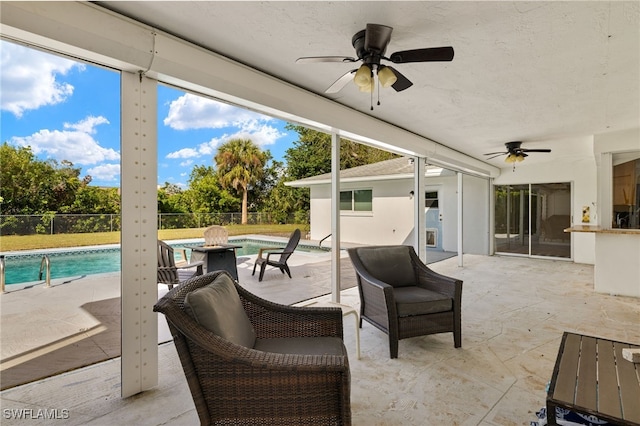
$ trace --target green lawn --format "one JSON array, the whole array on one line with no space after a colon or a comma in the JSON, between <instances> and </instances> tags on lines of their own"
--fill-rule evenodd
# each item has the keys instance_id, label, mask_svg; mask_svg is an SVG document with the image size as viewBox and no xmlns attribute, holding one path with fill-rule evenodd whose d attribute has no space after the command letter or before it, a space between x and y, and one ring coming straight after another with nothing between
<instances>
[{"instance_id":1,"label":"green lawn","mask_svg":"<svg viewBox=\"0 0 640 426\"><path fill-rule=\"evenodd\" d=\"M66 234L43 235L12 236L0 236L0 251L4 252L9 251L29 250L51 248L75 247L92 245L115 244L120 242L120 232L104 232L100 233ZM294 229L299 228L305 233L309 225L301 224L285 224L283 225L231 225L225 226L230 236L250 234L255 234L277 236L288 236ZM198 238L203 238L204 228L192 228L188 229L171 229L158 231L158 237L163 240Z\"/></svg>"}]
</instances>

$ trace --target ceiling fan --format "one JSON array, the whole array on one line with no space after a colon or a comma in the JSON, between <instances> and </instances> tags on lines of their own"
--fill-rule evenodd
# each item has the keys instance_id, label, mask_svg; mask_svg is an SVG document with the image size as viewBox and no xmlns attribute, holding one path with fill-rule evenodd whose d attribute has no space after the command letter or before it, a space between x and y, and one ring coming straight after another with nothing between
<instances>
[{"instance_id":1,"label":"ceiling fan","mask_svg":"<svg viewBox=\"0 0 640 426\"><path fill-rule=\"evenodd\" d=\"M452 47L425 48L393 52L389 57L383 56L390 41L393 28L388 26L368 23L365 29L358 32L352 38L352 44L355 49L357 57L329 56L301 57L297 59L295 63L308 63L329 62L352 63L362 61L363 63L360 67L349 71L339 78L327 89L324 93L337 93L352 79L362 92L373 92L376 78L382 87L391 87L398 92L409 88L413 83L393 67L381 64L382 60L398 64L417 62L451 61L455 55Z\"/></svg>"},{"instance_id":2,"label":"ceiling fan","mask_svg":"<svg viewBox=\"0 0 640 426\"><path fill-rule=\"evenodd\" d=\"M483 154L485 155L492 156L487 158L487 160L495 158L502 155L507 155L504 162L510 163L514 163L523 161L528 155L527 153L536 152L547 153L551 152L551 149L529 149L521 148L522 141L505 142L505 146L507 150L506 152L495 152Z\"/></svg>"}]
</instances>

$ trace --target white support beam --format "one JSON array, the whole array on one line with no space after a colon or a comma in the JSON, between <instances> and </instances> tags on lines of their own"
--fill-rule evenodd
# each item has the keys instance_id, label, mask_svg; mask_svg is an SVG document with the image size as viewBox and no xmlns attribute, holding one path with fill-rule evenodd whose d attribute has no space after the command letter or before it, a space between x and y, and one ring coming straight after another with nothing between
<instances>
[{"instance_id":1,"label":"white support beam","mask_svg":"<svg viewBox=\"0 0 640 426\"><path fill-rule=\"evenodd\" d=\"M332 296L332 301L336 303L340 303L340 290L341 286L340 281L340 137L336 132L332 132L331 159L331 176L332 180L331 189L331 227L332 235L331 240L332 244L331 257L331 274Z\"/></svg>"},{"instance_id":2,"label":"white support beam","mask_svg":"<svg viewBox=\"0 0 640 426\"><path fill-rule=\"evenodd\" d=\"M414 249L422 261L426 263L426 224L425 201L425 191L426 179L425 175L426 167L426 159L422 157L414 157L414 186L413 190L414 194Z\"/></svg>"},{"instance_id":3,"label":"white support beam","mask_svg":"<svg viewBox=\"0 0 640 426\"><path fill-rule=\"evenodd\" d=\"M457 239L458 261L458 266L463 268L463 256L464 252L463 241L464 241L463 236L463 216L463 174L459 172L457 174Z\"/></svg>"},{"instance_id":4,"label":"white support beam","mask_svg":"<svg viewBox=\"0 0 640 426\"><path fill-rule=\"evenodd\" d=\"M158 343L157 316L152 309L157 299L157 168L156 127L157 115L157 82L136 73L122 72L121 77L121 206L122 213L121 250L121 353L122 397L127 397L156 386L158 382Z\"/></svg>"}]
</instances>

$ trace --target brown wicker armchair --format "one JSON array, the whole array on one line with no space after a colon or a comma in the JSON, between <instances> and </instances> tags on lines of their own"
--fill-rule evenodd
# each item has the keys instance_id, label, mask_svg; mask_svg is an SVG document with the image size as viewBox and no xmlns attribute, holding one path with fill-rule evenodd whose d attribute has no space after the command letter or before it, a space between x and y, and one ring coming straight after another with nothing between
<instances>
[{"instance_id":1,"label":"brown wicker armchair","mask_svg":"<svg viewBox=\"0 0 640 426\"><path fill-rule=\"evenodd\" d=\"M233 281L226 271L215 271L186 281L159 300L153 310L165 314L180 358L201 424L247 425L264 424L289 425L349 425L351 421L350 398L350 372L346 350L342 342L342 314L340 308L296 307L276 304L255 296ZM245 334L239 344L238 335L222 337L204 327L208 325L193 303L193 294L214 288L222 288L222 283L237 300L239 309L249 320L255 342L247 344ZM224 302L220 308L218 326L224 327L229 315L223 311L232 303ZM238 321L234 320L228 323L233 329Z\"/></svg>"},{"instance_id":2,"label":"brown wicker armchair","mask_svg":"<svg viewBox=\"0 0 640 426\"><path fill-rule=\"evenodd\" d=\"M347 249L355 269L361 302L360 327L363 319L389 335L390 358L398 358L398 340L424 335L447 332L453 332L455 348L461 347L461 303L462 281L439 274L428 268L419 258L411 246L373 246Z\"/></svg>"}]
</instances>

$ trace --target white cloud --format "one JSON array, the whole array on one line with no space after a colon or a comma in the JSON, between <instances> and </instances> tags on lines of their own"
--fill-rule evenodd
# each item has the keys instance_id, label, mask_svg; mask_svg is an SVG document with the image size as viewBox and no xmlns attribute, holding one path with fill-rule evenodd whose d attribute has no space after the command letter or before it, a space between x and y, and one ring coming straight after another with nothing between
<instances>
[{"instance_id":1,"label":"white cloud","mask_svg":"<svg viewBox=\"0 0 640 426\"><path fill-rule=\"evenodd\" d=\"M102 147L93 137L96 125L110 123L103 117L95 117L91 116L77 123L65 123L64 127L71 130L52 130L44 129L25 137L11 137L10 143L20 146L30 146L34 154L43 154L58 161L67 160L78 165L91 165L107 161L120 160L120 154L112 149Z\"/></svg>"},{"instance_id":2,"label":"white cloud","mask_svg":"<svg viewBox=\"0 0 640 426\"><path fill-rule=\"evenodd\" d=\"M266 146L275 144L278 139L286 135L286 133L280 132L277 128L265 124L257 125L258 126L253 125L241 128L239 131L225 138L228 140L233 139L250 139L257 145L264 149Z\"/></svg>"},{"instance_id":3,"label":"white cloud","mask_svg":"<svg viewBox=\"0 0 640 426\"><path fill-rule=\"evenodd\" d=\"M180 166L185 167L187 167L193 164L195 162L192 160L186 160L182 162L181 161Z\"/></svg>"},{"instance_id":4,"label":"white cloud","mask_svg":"<svg viewBox=\"0 0 640 426\"><path fill-rule=\"evenodd\" d=\"M167 154L166 158L175 159L183 159L210 156L215 155L218 146L232 139L249 139L263 149L269 145L275 144L278 139L286 135L286 133L280 132L277 128L265 124L257 126L249 126L238 129L238 131L232 134L224 134L219 137L213 138L207 142L202 143L195 148L186 148Z\"/></svg>"},{"instance_id":5,"label":"white cloud","mask_svg":"<svg viewBox=\"0 0 640 426\"><path fill-rule=\"evenodd\" d=\"M105 118L101 116L96 117L94 116L89 116L83 120L82 120L77 123L64 123L63 126L66 129L72 129L83 133L92 134L96 134L95 126L102 124L109 124L109 121Z\"/></svg>"},{"instance_id":6,"label":"white cloud","mask_svg":"<svg viewBox=\"0 0 640 426\"><path fill-rule=\"evenodd\" d=\"M74 87L69 83L57 80L59 76L64 76L75 67L83 71L86 65L54 55L8 42L0 41L0 67L2 71L0 75L0 85L2 89L2 95L0 99L0 108L10 112L20 118L25 111L39 108L43 106L61 103L73 94Z\"/></svg>"},{"instance_id":7,"label":"white cloud","mask_svg":"<svg viewBox=\"0 0 640 426\"><path fill-rule=\"evenodd\" d=\"M179 130L210 128L213 129L231 127L244 127L246 123L271 121L272 118L261 114L206 98L190 94L185 94L170 103L169 111L167 116L164 120L164 124L174 129Z\"/></svg>"},{"instance_id":8,"label":"white cloud","mask_svg":"<svg viewBox=\"0 0 640 426\"><path fill-rule=\"evenodd\" d=\"M102 164L87 170L87 174L92 176L92 181L115 181L119 179L120 173L120 164Z\"/></svg>"},{"instance_id":9,"label":"white cloud","mask_svg":"<svg viewBox=\"0 0 640 426\"><path fill-rule=\"evenodd\" d=\"M168 154L167 154L166 158L173 159L184 159L196 157L200 156L199 152L197 150L190 148L185 148L180 150L172 152Z\"/></svg>"}]
</instances>

